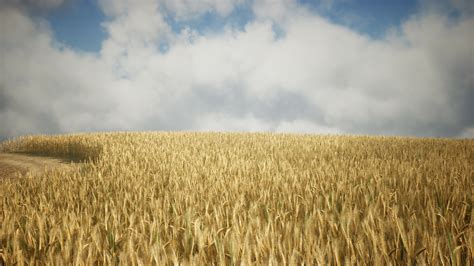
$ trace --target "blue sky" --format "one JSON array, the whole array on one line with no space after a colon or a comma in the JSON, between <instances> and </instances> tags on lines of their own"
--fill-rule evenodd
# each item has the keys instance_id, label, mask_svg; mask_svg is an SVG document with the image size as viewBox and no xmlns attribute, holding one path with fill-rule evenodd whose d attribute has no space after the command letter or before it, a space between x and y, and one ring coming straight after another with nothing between
<instances>
[{"instance_id":1,"label":"blue sky","mask_svg":"<svg viewBox=\"0 0 474 266\"><path fill-rule=\"evenodd\" d=\"M374 38L381 38L389 27L397 27L404 21L417 11L418 7L418 2L414 0L383 0L385 1L375 0L335 1L329 9L325 10L314 4L317 1L311 0L300 0L300 2L309 6L314 11L338 24L346 26L361 33L366 34Z\"/></svg>"},{"instance_id":2,"label":"blue sky","mask_svg":"<svg viewBox=\"0 0 474 266\"><path fill-rule=\"evenodd\" d=\"M107 36L107 35L101 24L106 18L98 6L96 1L92 0L75 0L68 2L61 7L49 13L47 18L57 40L76 49L91 52L95 52L100 51L101 43Z\"/></svg>"},{"instance_id":3,"label":"blue sky","mask_svg":"<svg viewBox=\"0 0 474 266\"><path fill-rule=\"evenodd\" d=\"M382 1L376 0L332 1L330 5L323 5L321 1L307 0L299 0L299 4L306 7L314 13L324 17L334 23L348 27L362 34L368 35L372 38L382 38L387 29L398 26L418 10L418 2L413 0L388 0ZM71 0L61 7L50 12L47 17L55 36L57 40L77 50L89 52L99 52L102 42L108 35L101 25L106 18L95 0ZM185 21L177 21L172 13L167 13L166 19L174 31L178 32L186 26L196 30L200 33L218 31L223 29L224 25L229 25L241 29L254 18L251 7L246 3L238 6L227 16L221 16L214 11L209 11L198 17Z\"/></svg>"}]
</instances>

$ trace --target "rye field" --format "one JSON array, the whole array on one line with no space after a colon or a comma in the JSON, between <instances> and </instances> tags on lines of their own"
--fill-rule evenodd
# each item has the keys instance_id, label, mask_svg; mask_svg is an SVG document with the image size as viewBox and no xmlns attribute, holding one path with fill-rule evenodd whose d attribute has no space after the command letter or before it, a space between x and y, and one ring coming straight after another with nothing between
<instances>
[{"instance_id":1,"label":"rye field","mask_svg":"<svg viewBox=\"0 0 474 266\"><path fill-rule=\"evenodd\" d=\"M303 135L248 133L187 133L144 132L140 133L106 133L24 137L2 143L0 149L4 152L18 152L68 158L80 161L65 169L52 169L41 173L20 175L0 180L0 261L6 265L42 264L107 265L344 265L474 265L474 217L473 213L474 189L474 140L462 139Z\"/></svg>"}]
</instances>

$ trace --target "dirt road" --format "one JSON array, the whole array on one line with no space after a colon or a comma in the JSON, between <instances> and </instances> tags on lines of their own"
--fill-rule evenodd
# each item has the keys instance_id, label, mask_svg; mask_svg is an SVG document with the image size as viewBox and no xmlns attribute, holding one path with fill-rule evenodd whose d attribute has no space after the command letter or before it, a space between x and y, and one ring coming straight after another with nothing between
<instances>
[{"instance_id":1,"label":"dirt road","mask_svg":"<svg viewBox=\"0 0 474 266\"><path fill-rule=\"evenodd\" d=\"M43 171L49 169L60 167L67 167L70 162L64 159L41 156L36 156L27 154L7 153L0 153L0 179L5 178L11 178L16 177L18 173L35 172Z\"/></svg>"}]
</instances>

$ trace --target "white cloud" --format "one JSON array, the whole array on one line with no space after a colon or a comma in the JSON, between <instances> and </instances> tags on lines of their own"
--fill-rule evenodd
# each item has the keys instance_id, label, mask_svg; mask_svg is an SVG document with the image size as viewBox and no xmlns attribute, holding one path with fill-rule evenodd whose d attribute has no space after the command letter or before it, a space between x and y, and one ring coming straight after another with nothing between
<instances>
[{"instance_id":1,"label":"white cloud","mask_svg":"<svg viewBox=\"0 0 474 266\"><path fill-rule=\"evenodd\" d=\"M116 17L128 13L132 9L146 9L147 5L149 10L151 5L155 6L159 5L161 12L169 12L178 20L188 20L193 19L207 12L213 11L222 16L228 16L236 6L241 5L249 1L250 0L202 0L198 1L192 0L98 0L102 8L107 15ZM156 7L151 8L155 9Z\"/></svg>"},{"instance_id":2,"label":"white cloud","mask_svg":"<svg viewBox=\"0 0 474 266\"><path fill-rule=\"evenodd\" d=\"M473 110L474 89L473 85L474 61L472 51L474 20L470 15L453 21L437 13L421 13L403 24L400 31L382 40L374 40L312 14L291 0L256 1L252 4L258 18L245 26L243 32L229 27L221 33L200 35L188 29L173 34L162 13L167 9L184 19L196 16L212 8L225 17L238 3L230 1L204 1L189 6L187 1L152 1L102 0L100 4L108 18L104 25L109 34L98 55L79 53L56 42L43 18L30 18L25 11L11 7L0 9L0 52L1 56L0 97L0 136L10 136L27 133L96 130L177 130L262 131L328 133L361 133L458 136L474 125ZM163 41L169 42L171 48L165 53L160 52L159 44ZM278 22L285 34L278 37L274 31L273 25Z\"/></svg>"},{"instance_id":3,"label":"white cloud","mask_svg":"<svg viewBox=\"0 0 474 266\"><path fill-rule=\"evenodd\" d=\"M174 14L178 20L187 20L195 18L198 16L210 11L214 11L221 16L226 16L231 13L235 6L242 4L248 0L203 0L199 1L191 0L162 0L163 7Z\"/></svg>"},{"instance_id":4,"label":"white cloud","mask_svg":"<svg viewBox=\"0 0 474 266\"><path fill-rule=\"evenodd\" d=\"M261 19L270 19L281 22L288 18L288 16L295 13L298 8L296 0L255 0L253 4L253 10L256 16Z\"/></svg>"},{"instance_id":5,"label":"white cloud","mask_svg":"<svg viewBox=\"0 0 474 266\"><path fill-rule=\"evenodd\" d=\"M196 130L201 131L224 132L255 132L270 131L270 126L266 122L258 119L250 115L243 117L236 117L228 116L225 114L208 114L210 115L205 115L199 118L197 123Z\"/></svg>"},{"instance_id":6,"label":"white cloud","mask_svg":"<svg viewBox=\"0 0 474 266\"><path fill-rule=\"evenodd\" d=\"M474 127L469 127L471 128L464 129L460 135L457 137L462 138L467 138L474 139Z\"/></svg>"},{"instance_id":7,"label":"white cloud","mask_svg":"<svg viewBox=\"0 0 474 266\"><path fill-rule=\"evenodd\" d=\"M344 133L336 128L329 127L316 124L310 121L300 120L296 120L287 122L285 121L278 125L274 131L284 133L295 133L293 132L312 134L339 134Z\"/></svg>"}]
</instances>

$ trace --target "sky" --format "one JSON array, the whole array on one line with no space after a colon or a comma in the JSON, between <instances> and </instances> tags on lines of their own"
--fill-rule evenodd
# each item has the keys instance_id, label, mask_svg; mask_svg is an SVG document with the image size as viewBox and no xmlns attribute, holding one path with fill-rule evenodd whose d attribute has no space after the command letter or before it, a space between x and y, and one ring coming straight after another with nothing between
<instances>
[{"instance_id":1,"label":"sky","mask_svg":"<svg viewBox=\"0 0 474 266\"><path fill-rule=\"evenodd\" d=\"M474 138L474 1L465 0L219 0L0 0L0 139L32 134L51 134L105 131L227 131L328 134L395 135L405 136Z\"/></svg>"}]
</instances>

